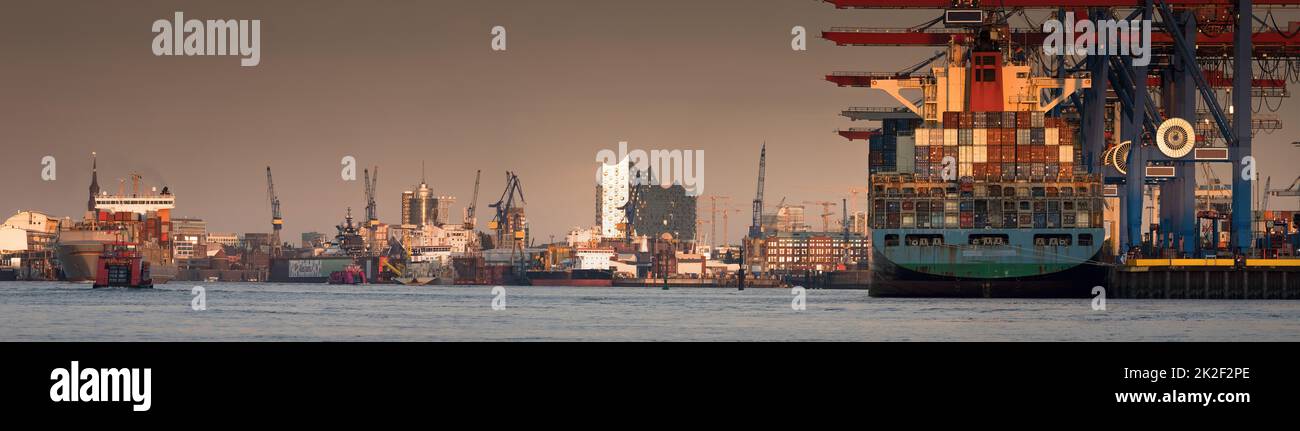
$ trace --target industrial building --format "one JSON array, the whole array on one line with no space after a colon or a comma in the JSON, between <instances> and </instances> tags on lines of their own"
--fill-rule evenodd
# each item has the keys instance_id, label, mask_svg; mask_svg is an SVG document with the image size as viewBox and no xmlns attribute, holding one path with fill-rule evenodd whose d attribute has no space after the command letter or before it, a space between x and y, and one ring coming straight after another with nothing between
<instances>
[{"instance_id":1,"label":"industrial building","mask_svg":"<svg viewBox=\"0 0 1300 431\"><path fill-rule=\"evenodd\" d=\"M858 262L865 262L868 254L867 239L861 234L851 233L845 243L845 236L839 232L805 232L779 232L766 238L763 249L764 272L780 273L784 272L823 271L850 269Z\"/></svg>"},{"instance_id":2,"label":"industrial building","mask_svg":"<svg viewBox=\"0 0 1300 431\"><path fill-rule=\"evenodd\" d=\"M207 224L204 220L195 218L173 218L172 222L173 240L173 258L177 260L186 260L198 258L203 258L207 256Z\"/></svg>"}]
</instances>

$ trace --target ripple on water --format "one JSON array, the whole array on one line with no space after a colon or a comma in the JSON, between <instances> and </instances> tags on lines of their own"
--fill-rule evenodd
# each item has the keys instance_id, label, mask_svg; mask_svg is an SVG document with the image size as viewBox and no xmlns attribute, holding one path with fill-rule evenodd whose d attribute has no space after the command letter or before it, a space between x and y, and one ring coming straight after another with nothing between
<instances>
[{"instance_id":1,"label":"ripple on water","mask_svg":"<svg viewBox=\"0 0 1300 431\"><path fill-rule=\"evenodd\" d=\"M507 287L507 308L498 312L491 309L491 286L339 286L292 284L204 283L208 311L191 311L191 284L172 283L153 289L90 289L88 285L62 283L0 282L0 340L132 341L238 340L243 341L321 341L383 340L402 341L469 340L534 341L717 340L830 341L1134 341L1189 340L1226 341L1300 341L1300 302L1272 301L1109 300L1107 311L1093 311L1086 300L871 298L861 291L807 290L806 311L792 311L789 289L700 289L532 287Z\"/></svg>"}]
</instances>

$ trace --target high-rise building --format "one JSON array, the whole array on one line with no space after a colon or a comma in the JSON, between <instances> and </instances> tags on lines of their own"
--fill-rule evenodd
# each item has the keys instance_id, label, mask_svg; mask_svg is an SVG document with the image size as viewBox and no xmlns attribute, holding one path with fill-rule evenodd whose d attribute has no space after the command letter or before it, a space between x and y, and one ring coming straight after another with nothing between
<instances>
[{"instance_id":1,"label":"high-rise building","mask_svg":"<svg viewBox=\"0 0 1300 431\"><path fill-rule=\"evenodd\" d=\"M597 195L596 222L600 229L601 236L605 238L621 238L625 235L620 226L626 222L626 213L622 207L628 202L630 183L629 171L626 161L614 165L602 164L600 168L600 182L597 186Z\"/></svg>"},{"instance_id":2,"label":"high-rise building","mask_svg":"<svg viewBox=\"0 0 1300 431\"><path fill-rule=\"evenodd\" d=\"M412 217L412 204L414 201L415 191L405 191L402 193L401 204L401 224L408 225Z\"/></svg>"},{"instance_id":3,"label":"high-rise building","mask_svg":"<svg viewBox=\"0 0 1300 431\"><path fill-rule=\"evenodd\" d=\"M456 200L452 196L435 196L432 189L422 177L421 182L416 190L402 192L402 225L417 227L428 225L440 225L447 224L450 212L450 205Z\"/></svg>"},{"instance_id":4,"label":"high-rise building","mask_svg":"<svg viewBox=\"0 0 1300 431\"><path fill-rule=\"evenodd\" d=\"M454 196L439 196L435 198L436 207L435 218L435 223L439 226L446 225L450 223L449 217L451 213L451 205L455 203L456 199Z\"/></svg>"}]
</instances>

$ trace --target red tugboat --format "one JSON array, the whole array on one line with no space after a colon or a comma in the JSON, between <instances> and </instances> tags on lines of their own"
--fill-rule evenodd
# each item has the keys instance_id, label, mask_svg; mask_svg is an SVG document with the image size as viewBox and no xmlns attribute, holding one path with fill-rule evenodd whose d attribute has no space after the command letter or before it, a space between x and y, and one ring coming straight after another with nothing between
<instances>
[{"instance_id":1,"label":"red tugboat","mask_svg":"<svg viewBox=\"0 0 1300 431\"><path fill-rule=\"evenodd\" d=\"M132 244L120 241L105 244L102 252L99 257L95 280L93 288L114 287L141 288L153 288L153 282L150 272L150 263L144 259L141 254Z\"/></svg>"}]
</instances>

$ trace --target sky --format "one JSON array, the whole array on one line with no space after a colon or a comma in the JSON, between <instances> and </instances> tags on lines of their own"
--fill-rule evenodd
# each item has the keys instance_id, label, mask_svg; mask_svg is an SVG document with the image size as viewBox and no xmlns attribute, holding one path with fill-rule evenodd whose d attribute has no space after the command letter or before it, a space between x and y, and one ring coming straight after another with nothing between
<instances>
[{"instance_id":1,"label":"sky","mask_svg":"<svg viewBox=\"0 0 1300 431\"><path fill-rule=\"evenodd\" d=\"M167 186L177 195L176 217L203 217L213 232L269 232L265 169L271 165L285 220L285 239L295 243L302 231L332 232L349 207L359 216L365 205L362 181L342 181L340 159L352 155L362 167L379 166L378 211L383 222L398 222L401 191L413 189L424 175L436 194L457 196L453 222L471 198L476 170L484 171L478 208L480 227L491 217L488 206L502 194L507 169L521 177L532 234L540 242L594 222L596 153L626 140L632 149L704 150L705 195L729 195L733 209L728 232L734 241L747 229L756 185L758 148L767 142L766 201L840 201L852 187L865 186L867 150L864 141L848 142L832 131L857 125L837 114L848 106L896 106L892 99L875 90L839 88L823 79L833 70L898 71L928 57L936 48L838 47L817 35L832 26L907 27L935 17L935 11L841 10L814 0L606 1L169 1L5 1L0 27L0 170L4 182L0 214L32 209L79 219L85 208L91 151L99 152L100 186L112 192L132 172L141 173L149 186ZM195 19L261 19L261 64L242 68L236 56L153 56L151 23L179 11ZM1279 113L1284 129L1254 140L1263 176L1275 176L1275 187L1288 185L1298 172L1294 166L1296 102L1287 99ZM791 51L791 27L798 25L809 31L808 51ZM42 156L57 158L57 180L41 181ZM493 26L506 28L507 51L491 50ZM1297 203L1276 199L1274 209L1294 208Z\"/></svg>"}]
</instances>

